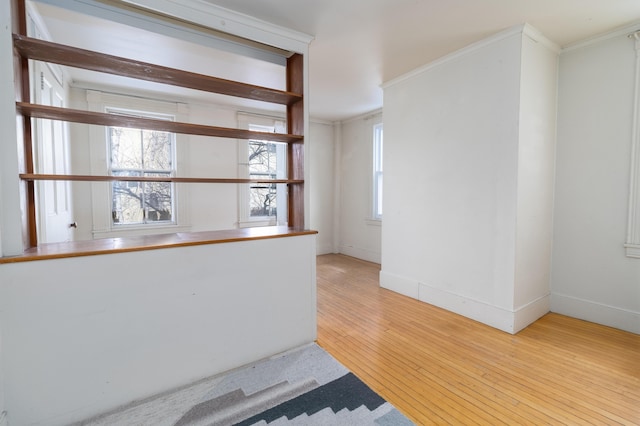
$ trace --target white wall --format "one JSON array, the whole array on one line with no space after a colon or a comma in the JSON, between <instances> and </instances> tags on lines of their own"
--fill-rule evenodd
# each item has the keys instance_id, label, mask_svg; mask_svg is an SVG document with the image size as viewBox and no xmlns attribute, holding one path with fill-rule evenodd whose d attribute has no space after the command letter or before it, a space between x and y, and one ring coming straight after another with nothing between
<instances>
[{"instance_id":1,"label":"white wall","mask_svg":"<svg viewBox=\"0 0 640 426\"><path fill-rule=\"evenodd\" d=\"M622 34L568 50L561 55L559 80L557 165L555 195L553 254L551 281L552 311L635 332L640 334L640 259L626 258L624 247L626 233L630 170L635 60L634 42Z\"/></svg>"},{"instance_id":2,"label":"white wall","mask_svg":"<svg viewBox=\"0 0 640 426\"><path fill-rule=\"evenodd\" d=\"M20 209L18 205L6 206L4 200L17 198L17 165L15 161L7 161L17 154L16 144L2 143L0 147L0 256L19 253L21 249L21 228L15 224L20 221ZM4 129L3 133L6 140L16 140L15 114L15 100L10 96L0 96L0 126ZM10 7L9 2L1 2L0 7L0 58L10 58L12 53ZM0 318L0 426L6 425L4 392L5 388L4 369L3 359L4 355L3 337L3 322ZM13 78L0 78L0 93L10 93L14 92ZM13 61L3 60L0 64L0 74L4 76L13 75ZM13 239L3 239L4 231L13 233Z\"/></svg>"},{"instance_id":3,"label":"white wall","mask_svg":"<svg viewBox=\"0 0 640 426\"><path fill-rule=\"evenodd\" d=\"M520 85L520 103L518 161L517 198L516 258L514 288L514 311L517 312L515 330L521 329L550 310L550 282L555 161L558 70L558 57L559 49L553 45L545 44L546 40L528 26L523 37Z\"/></svg>"},{"instance_id":4,"label":"white wall","mask_svg":"<svg viewBox=\"0 0 640 426\"><path fill-rule=\"evenodd\" d=\"M4 374L3 372L4 368L3 356L2 335L2 322L0 322L0 426L6 426L7 422L5 404L5 400L4 391L5 387Z\"/></svg>"},{"instance_id":5,"label":"white wall","mask_svg":"<svg viewBox=\"0 0 640 426\"><path fill-rule=\"evenodd\" d=\"M338 249L340 253L373 262L380 263L381 259L381 221L372 220L373 141L373 126L382 122L382 114L379 110L365 116L351 119L340 124L340 164L336 166L340 173L339 234Z\"/></svg>"},{"instance_id":6,"label":"white wall","mask_svg":"<svg viewBox=\"0 0 640 426\"><path fill-rule=\"evenodd\" d=\"M82 419L140 398L144 398L312 341L316 338L315 305L315 235L197 246L1 265L0 302L0 322L3 326L3 365L5 373L6 404L11 425L61 425Z\"/></svg>"},{"instance_id":7,"label":"white wall","mask_svg":"<svg viewBox=\"0 0 640 426\"><path fill-rule=\"evenodd\" d=\"M17 159L20 155L17 143L0 143L0 255L4 256L21 254L23 249L22 228L22 212L20 200L20 191L21 187L18 176L19 170ZM9 77L14 75L12 31L10 8L10 2L0 2L0 54L0 74L4 76L0 80L0 128L4 130L2 134L6 141L18 140L16 120L15 97L14 79Z\"/></svg>"},{"instance_id":8,"label":"white wall","mask_svg":"<svg viewBox=\"0 0 640 426\"><path fill-rule=\"evenodd\" d=\"M553 164L539 164L547 171L539 174L519 170L520 156L540 142L546 142L540 157L543 162L549 162L548 144L553 141L553 124L544 124L542 134L520 141L521 115L542 109L534 103L521 111L521 102L531 103L529 89L521 91L522 55L530 55L523 47L523 28L516 28L474 45L385 85L384 222L382 229L382 286L462 314L509 332L515 332L545 312L545 301L527 314L527 320L519 320L517 311L540 295L548 294L548 281L544 281L544 273L532 282L525 282L523 276L517 276L517 267L523 272L532 268L527 257L531 250L542 250L538 264L548 263L550 231L543 230L547 240L517 243L520 231L532 231L539 226L550 226L551 188L548 173ZM544 199L546 217L528 222L526 217L518 218L518 212L531 200ZM549 106L548 97L553 91L542 83L531 82L531 87L541 89L536 95L545 98L542 106ZM533 181L536 175L545 175L547 187L539 194ZM521 195L518 178L525 178L531 186ZM530 72L549 72L548 60ZM537 128L533 123L544 117L537 115L523 125ZM555 69L551 69L550 81L554 81ZM532 65L540 59L531 57Z\"/></svg>"},{"instance_id":9,"label":"white wall","mask_svg":"<svg viewBox=\"0 0 640 426\"><path fill-rule=\"evenodd\" d=\"M334 253L334 212L335 204L334 189L335 173L334 158L335 154L334 135L334 125L329 123L310 121L310 134L305 143L305 154L310 157L310 182L305 186L310 193L310 228L317 231L317 254Z\"/></svg>"}]
</instances>

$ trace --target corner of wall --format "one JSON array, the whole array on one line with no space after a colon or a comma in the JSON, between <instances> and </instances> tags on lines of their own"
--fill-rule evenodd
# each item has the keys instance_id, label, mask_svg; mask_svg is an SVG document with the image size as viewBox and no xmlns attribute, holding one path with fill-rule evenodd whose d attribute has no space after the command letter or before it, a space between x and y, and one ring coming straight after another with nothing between
<instances>
[{"instance_id":1,"label":"corner of wall","mask_svg":"<svg viewBox=\"0 0 640 426\"><path fill-rule=\"evenodd\" d=\"M557 54L559 54L561 50L560 46L546 37L538 30L534 27L527 23L523 27L523 34L529 37L536 42L539 43Z\"/></svg>"},{"instance_id":2,"label":"corner of wall","mask_svg":"<svg viewBox=\"0 0 640 426\"><path fill-rule=\"evenodd\" d=\"M516 309L513 316L513 334L517 333L533 323L545 315L550 312L550 294L548 294L520 308Z\"/></svg>"}]
</instances>

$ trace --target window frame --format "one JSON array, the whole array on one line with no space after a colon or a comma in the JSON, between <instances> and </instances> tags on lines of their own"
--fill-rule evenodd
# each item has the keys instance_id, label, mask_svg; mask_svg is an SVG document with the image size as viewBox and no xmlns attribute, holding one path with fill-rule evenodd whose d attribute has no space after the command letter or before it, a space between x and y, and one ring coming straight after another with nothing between
<instances>
[{"instance_id":1,"label":"window frame","mask_svg":"<svg viewBox=\"0 0 640 426\"><path fill-rule=\"evenodd\" d=\"M142 168L132 168L114 167L113 162L113 142L111 130L115 128L124 128L120 126L105 126L108 155L108 174L113 175L114 173L129 172L138 172L141 176L145 176L149 174L160 174L170 176L168 177L176 176L176 134L171 132L162 132L169 135L170 162L171 166L169 169L161 170L148 169L143 166ZM176 190L174 183L169 183L171 194L171 220L166 220L150 221L145 213L145 209L143 207L143 221L134 223L118 223L114 221L113 212L112 207L112 229L119 229L122 227L130 227L128 228L142 227L147 228L152 226L169 225L174 225L177 223ZM120 115L171 121L175 121L175 116L168 114L160 114L143 111L135 111L127 109L107 107L106 112ZM115 195L114 190L115 185L123 184L126 182L112 182L110 189L110 200L113 205ZM142 132L149 130L133 128L137 131ZM142 183L143 186L147 184Z\"/></svg>"},{"instance_id":2,"label":"window frame","mask_svg":"<svg viewBox=\"0 0 640 426\"><path fill-rule=\"evenodd\" d=\"M94 239L143 235L150 235L171 232L186 232L190 230L188 203L189 194L187 184L173 184L174 219L170 221L130 224L114 224L112 218L112 182L91 182L92 234ZM153 118L164 118L171 117L175 121L188 122L188 108L186 104L108 93L87 89L88 110L98 112L123 111L129 115ZM110 175L110 143L108 134L110 127L89 126L89 145L91 162L90 167L92 175ZM173 175L188 175L185 166L186 150L188 135L173 133Z\"/></svg>"},{"instance_id":3,"label":"window frame","mask_svg":"<svg viewBox=\"0 0 640 426\"><path fill-rule=\"evenodd\" d=\"M276 216L251 216L250 196L251 184L239 184L238 189L238 228L281 225L287 225L288 219L288 190L286 184L276 184L277 202L278 207ZM238 176L242 178L251 178L250 165L248 161L250 143L258 141L275 145L278 159L277 164L277 178L287 179L287 144L255 140L239 140L238 147ZM268 131L282 133L286 133L286 124L283 118L279 117L245 113L238 113L238 127L245 130Z\"/></svg>"},{"instance_id":4,"label":"window frame","mask_svg":"<svg viewBox=\"0 0 640 426\"><path fill-rule=\"evenodd\" d=\"M379 122L372 125L372 189L371 212L371 219L377 221L382 221L382 217L383 213L382 209L383 171L383 123Z\"/></svg>"}]
</instances>

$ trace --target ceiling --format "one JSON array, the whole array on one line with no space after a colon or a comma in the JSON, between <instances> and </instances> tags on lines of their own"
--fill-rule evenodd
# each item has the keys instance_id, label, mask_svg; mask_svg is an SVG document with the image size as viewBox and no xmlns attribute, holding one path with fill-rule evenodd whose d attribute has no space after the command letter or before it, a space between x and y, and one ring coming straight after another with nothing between
<instances>
[{"instance_id":1,"label":"ceiling","mask_svg":"<svg viewBox=\"0 0 640 426\"><path fill-rule=\"evenodd\" d=\"M637 23L640 30L640 0L259 0L203 0L210 3L314 36L309 52L310 73L310 113L312 118L330 121L342 120L382 108L382 93L381 84L454 51L512 26L527 22L554 42L563 47L600 34ZM196 44L165 40L160 41L167 49L148 48L157 44L162 35L149 34L144 37L136 36L136 43L131 43L131 35L121 28L115 40L100 34L107 24L81 19L42 5L44 20L54 40L126 56L124 49L147 61L170 65L178 62L197 72L207 72L235 79L240 73L247 82L279 88L284 83L280 77L281 69L278 65L252 62L250 67L223 51L215 61L203 60L203 47ZM108 39L111 46L95 47ZM73 76L79 81L90 77Z\"/></svg>"}]
</instances>

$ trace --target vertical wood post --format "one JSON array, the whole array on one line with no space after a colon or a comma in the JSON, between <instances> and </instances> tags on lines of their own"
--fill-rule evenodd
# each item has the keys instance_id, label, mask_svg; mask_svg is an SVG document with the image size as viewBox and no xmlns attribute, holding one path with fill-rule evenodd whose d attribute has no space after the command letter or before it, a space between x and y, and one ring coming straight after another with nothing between
<instances>
[{"instance_id":1,"label":"vertical wood post","mask_svg":"<svg viewBox=\"0 0 640 426\"><path fill-rule=\"evenodd\" d=\"M22 226L23 242L25 248L37 246L36 212L35 199L35 181L23 181L20 190L20 197L23 208ZM20 173L34 173L32 123L30 117L17 113L18 138L19 166ZM28 59L14 53L14 71L15 75L16 101L30 102L29 65ZM11 0L12 12L12 29L15 34L27 36L27 17L25 0Z\"/></svg>"},{"instance_id":2,"label":"vertical wood post","mask_svg":"<svg viewBox=\"0 0 640 426\"><path fill-rule=\"evenodd\" d=\"M305 228L304 217L304 184L290 184L288 194L288 219L289 227L300 229ZM287 61L286 77L287 81L287 91L293 92L304 95L304 65L303 56L299 54L293 54ZM288 146L288 179L304 180L304 147L303 143L290 143ZM304 135L304 107L303 100L301 99L296 102L287 106L287 121L288 133L300 135Z\"/></svg>"}]
</instances>

